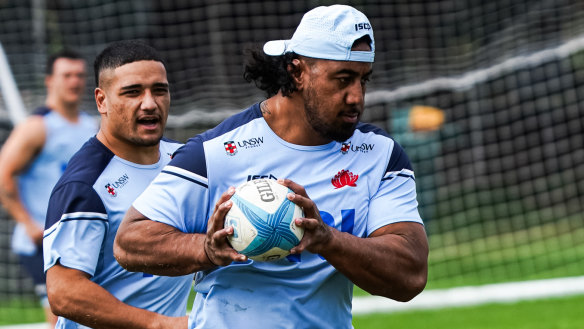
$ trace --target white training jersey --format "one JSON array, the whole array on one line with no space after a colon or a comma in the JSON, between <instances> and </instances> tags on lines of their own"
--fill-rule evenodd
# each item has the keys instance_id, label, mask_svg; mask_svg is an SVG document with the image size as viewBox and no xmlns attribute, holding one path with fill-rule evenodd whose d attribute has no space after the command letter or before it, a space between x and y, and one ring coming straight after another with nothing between
<instances>
[{"instance_id":1,"label":"white training jersey","mask_svg":"<svg viewBox=\"0 0 584 329\"><path fill-rule=\"evenodd\" d=\"M366 237L383 226L400 221L422 222L417 209L414 175L407 157L400 146L379 129L367 124L359 124L352 137L343 143L333 142L318 146L302 146L289 143L274 134L262 116L259 103L228 119L213 129L194 137L175 153L173 159L145 192L132 205L148 218L171 225L184 232L204 233L217 200L230 186L237 186L253 178L288 178L304 186L309 196L316 204L325 223L339 230L360 237ZM195 288L197 295L189 320L189 328L352 328L351 304L353 284L319 255L306 251L274 262L247 261L196 273Z\"/></svg>"},{"instance_id":2,"label":"white training jersey","mask_svg":"<svg viewBox=\"0 0 584 329\"><path fill-rule=\"evenodd\" d=\"M35 115L42 116L46 131L45 142L40 152L33 161L18 178L18 186L21 199L27 211L39 227L44 227L49 197L53 188L65 170L69 160L90 137L94 136L97 131L97 123L91 116L83 112L80 113L78 122L72 123L56 112L42 106L35 111ZM19 223L15 228L11 242L12 251L18 254L31 256L37 253L37 247L27 234L23 225Z\"/></svg>"},{"instance_id":3,"label":"white training jersey","mask_svg":"<svg viewBox=\"0 0 584 329\"><path fill-rule=\"evenodd\" d=\"M89 140L71 160L64 174L55 187L50 199L43 242L45 271L58 263L66 267L76 269L91 275L91 280L104 288L122 302L137 307L171 316L183 316L186 312L186 302L194 275L175 277L158 276L137 272L130 272L120 267L113 254L113 243L118 228L126 212L134 200L170 160L171 155L181 144L165 140L160 141L160 161L151 165L141 165L130 162L116 156L95 137ZM60 317L57 328L85 328L72 321Z\"/></svg>"}]
</instances>

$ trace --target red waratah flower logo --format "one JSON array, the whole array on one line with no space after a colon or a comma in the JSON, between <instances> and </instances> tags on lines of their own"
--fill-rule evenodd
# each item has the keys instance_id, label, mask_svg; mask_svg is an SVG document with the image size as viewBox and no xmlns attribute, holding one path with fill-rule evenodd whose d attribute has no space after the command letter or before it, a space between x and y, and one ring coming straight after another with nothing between
<instances>
[{"instance_id":1,"label":"red waratah flower logo","mask_svg":"<svg viewBox=\"0 0 584 329\"><path fill-rule=\"evenodd\" d=\"M337 189L346 186L356 187L355 183L358 179L359 175L355 175L349 171L347 170L340 170L331 180L332 185Z\"/></svg>"}]
</instances>

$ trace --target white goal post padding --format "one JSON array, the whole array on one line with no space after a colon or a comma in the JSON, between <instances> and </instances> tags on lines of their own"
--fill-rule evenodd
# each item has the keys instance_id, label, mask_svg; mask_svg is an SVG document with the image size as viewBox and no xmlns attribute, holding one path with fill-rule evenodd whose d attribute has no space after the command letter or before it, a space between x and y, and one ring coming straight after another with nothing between
<instances>
[{"instance_id":1,"label":"white goal post padding","mask_svg":"<svg viewBox=\"0 0 584 329\"><path fill-rule=\"evenodd\" d=\"M5 101L5 106L11 121L15 125L26 118L26 112L24 104L14 78L4 50L0 42L0 90L2 94L2 97Z\"/></svg>"}]
</instances>

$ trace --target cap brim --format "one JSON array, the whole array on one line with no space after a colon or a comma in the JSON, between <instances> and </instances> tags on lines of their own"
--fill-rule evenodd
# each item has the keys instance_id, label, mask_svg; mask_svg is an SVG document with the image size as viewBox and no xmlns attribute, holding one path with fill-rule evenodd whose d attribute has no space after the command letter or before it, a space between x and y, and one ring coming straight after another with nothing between
<instances>
[{"instance_id":1,"label":"cap brim","mask_svg":"<svg viewBox=\"0 0 584 329\"><path fill-rule=\"evenodd\" d=\"M290 40L272 40L274 41L269 41L264 45L263 50L265 54L272 56L279 56L285 54L287 49L287 46Z\"/></svg>"}]
</instances>

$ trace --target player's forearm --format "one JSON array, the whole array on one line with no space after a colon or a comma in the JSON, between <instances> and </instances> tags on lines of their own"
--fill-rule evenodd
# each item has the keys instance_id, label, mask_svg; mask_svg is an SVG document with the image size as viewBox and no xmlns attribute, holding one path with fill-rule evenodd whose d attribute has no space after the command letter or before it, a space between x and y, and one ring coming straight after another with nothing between
<instances>
[{"instance_id":1,"label":"player's forearm","mask_svg":"<svg viewBox=\"0 0 584 329\"><path fill-rule=\"evenodd\" d=\"M427 260L428 252L426 238L418 234L410 234L406 236L397 234L387 234L366 238L359 238L350 234L340 232L335 230L332 238L321 253L331 265L348 277L353 283L372 294L383 296L399 301L408 301L421 292L425 286L427 279Z\"/></svg>"},{"instance_id":2,"label":"player's forearm","mask_svg":"<svg viewBox=\"0 0 584 329\"><path fill-rule=\"evenodd\" d=\"M61 316L86 326L97 329L103 328L112 329L118 328L123 329L166 328L187 328L187 318L173 318L128 305L120 301L103 288L86 278L77 277L73 278L64 273L76 270L62 268L56 271L49 270L47 280L48 294L52 312L57 315Z\"/></svg>"},{"instance_id":3,"label":"player's forearm","mask_svg":"<svg viewBox=\"0 0 584 329\"><path fill-rule=\"evenodd\" d=\"M176 276L188 274L201 270L208 269L214 266L207 257L204 250L204 242L205 236L201 234L192 234L184 233L168 225L141 217L139 213L131 207L118 230L114 244L114 255L121 266L129 270L149 273L159 275Z\"/></svg>"}]
</instances>

